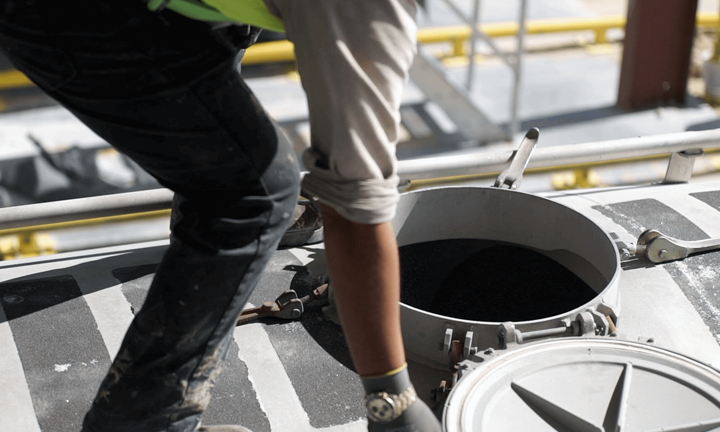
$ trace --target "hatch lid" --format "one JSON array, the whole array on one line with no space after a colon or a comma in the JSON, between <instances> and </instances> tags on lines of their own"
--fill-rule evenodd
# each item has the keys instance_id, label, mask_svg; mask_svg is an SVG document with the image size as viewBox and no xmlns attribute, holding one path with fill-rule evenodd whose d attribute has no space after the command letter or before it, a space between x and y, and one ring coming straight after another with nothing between
<instances>
[{"instance_id":1,"label":"hatch lid","mask_svg":"<svg viewBox=\"0 0 720 432\"><path fill-rule=\"evenodd\" d=\"M515 432L519 431L630 432L699 432L720 430L720 374L717 370L685 356L647 344L607 338L564 338L525 345L486 361L460 379L446 401L443 422L446 432Z\"/></svg>"}]
</instances>

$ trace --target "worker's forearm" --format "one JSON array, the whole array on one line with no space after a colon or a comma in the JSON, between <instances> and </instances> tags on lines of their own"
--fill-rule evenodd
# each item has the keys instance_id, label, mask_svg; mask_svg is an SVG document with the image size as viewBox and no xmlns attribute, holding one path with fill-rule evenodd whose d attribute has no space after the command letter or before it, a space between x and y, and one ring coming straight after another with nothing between
<instances>
[{"instance_id":1,"label":"worker's forearm","mask_svg":"<svg viewBox=\"0 0 720 432\"><path fill-rule=\"evenodd\" d=\"M382 375L405 364L405 358L400 327L400 283L398 250L391 224L361 224L348 221L328 206L323 206L325 243L331 280L335 291L336 301L346 336L358 373L362 376Z\"/></svg>"}]
</instances>

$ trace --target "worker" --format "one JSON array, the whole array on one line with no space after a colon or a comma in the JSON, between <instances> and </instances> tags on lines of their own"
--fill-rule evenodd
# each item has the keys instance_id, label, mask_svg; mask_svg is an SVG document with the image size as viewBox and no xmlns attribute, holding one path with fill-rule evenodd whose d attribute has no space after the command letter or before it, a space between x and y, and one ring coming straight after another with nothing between
<instances>
[{"instance_id":1,"label":"worker","mask_svg":"<svg viewBox=\"0 0 720 432\"><path fill-rule=\"evenodd\" d=\"M294 44L299 70L308 99L312 147L302 155L308 172L301 187L320 200L329 270L349 349L367 394L369 431L440 432L439 421L418 397L408 377L400 327L398 250L391 225L398 199L395 148L398 135L400 99L415 50L414 0L205 0L153 0L146 4L141 0L0 0L0 47L17 68L115 148L129 156L175 194L171 242L157 270L143 307L136 315L83 423L84 432L203 431L248 431L240 426L202 426L201 417L227 351L234 323L290 222L297 202L300 180L295 153L276 124L268 117L239 74L237 64L262 27L285 32Z\"/></svg>"}]
</instances>

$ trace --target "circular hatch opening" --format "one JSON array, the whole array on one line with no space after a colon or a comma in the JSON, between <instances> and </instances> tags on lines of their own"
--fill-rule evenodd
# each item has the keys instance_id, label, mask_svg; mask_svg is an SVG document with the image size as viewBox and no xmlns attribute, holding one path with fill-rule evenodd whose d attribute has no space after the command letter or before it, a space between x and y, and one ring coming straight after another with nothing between
<instances>
[{"instance_id":1,"label":"circular hatch opening","mask_svg":"<svg viewBox=\"0 0 720 432\"><path fill-rule=\"evenodd\" d=\"M402 291L402 302L413 307L435 314L471 321L514 322L535 320L568 312L592 301L606 285L592 287L570 269L548 255L564 256L566 263L574 261L576 269L582 259L568 251L556 251L552 254L511 243L476 239L447 239L408 245L400 247ZM586 265L586 271L592 271L592 266Z\"/></svg>"}]
</instances>

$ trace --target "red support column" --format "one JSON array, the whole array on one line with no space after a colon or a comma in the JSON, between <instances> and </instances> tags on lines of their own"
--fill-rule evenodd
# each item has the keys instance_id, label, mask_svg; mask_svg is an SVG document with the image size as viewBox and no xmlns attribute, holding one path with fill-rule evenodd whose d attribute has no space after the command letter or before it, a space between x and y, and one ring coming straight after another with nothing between
<instances>
[{"instance_id":1,"label":"red support column","mask_svg":"<svg viewBox=\"0 0 720 432\"><path fill-rule=\"evenodd\" d=\"M630 0L629 4L618 97L617 103L619 107L628 109L645 108L673 102L683 104L685 100L690 61L695 30L698 0Z\"/></svg>"}]
</instances>

